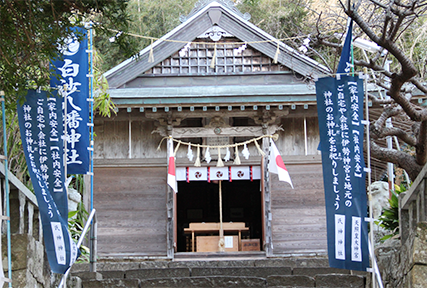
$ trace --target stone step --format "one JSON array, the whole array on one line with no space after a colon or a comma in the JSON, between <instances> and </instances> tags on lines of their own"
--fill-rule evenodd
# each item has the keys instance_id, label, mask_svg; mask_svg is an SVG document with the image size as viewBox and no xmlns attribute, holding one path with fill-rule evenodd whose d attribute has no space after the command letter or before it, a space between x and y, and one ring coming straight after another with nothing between
<instances>
[{"instance_id":1,"label":"stone step","mask_svg":"<svg viewBox=\"0 0 427 288\"><path fill-rule=\"evenodd\" d=\"M364 288L367 281L367 273L356 272L356 275L351 275L349 270L338 269L329 267L327 259L323 258L278 258L274 259L250 259L242 260L230 259L219 261L204 260L154 261L140 261L133 259L135 261L100 261L97 265L97 273L88 273L88 264L74 265L71 274L82 280L81 286L75 288L88 287L199 287L322 287L326 288L333 287L353 287Z\"/></svg>"},{"instance_id":2,"label":"stone step","mask_svg":"<svg viewBox=\"0 0 427 288\"><path fill-rule=\"evenodd\" d=\"M298 275L268 276L267 278L248 276L208 276L186 277L159 278L139 280L141 279L124 279L82 280L82 288L94 288L133 287L131 288L140 287L290 287L317 287L330 288L334 287L349 288L365 288L365 281L364 277L357 275L348 275L326 274L324 275L318 275L314 277Z\"/></svg>"},{"instance_id":3,"label":"stone step","mask_svg":"<svg viewBox=\"0 0 427 288\"><path fill-rule=\"evenodd\" d=\"M266 278L266 277L274 275L281 275L308 276L313 277L317 275L332 274L349 275L350 271L341 269L320 267L299 268L283 267L194 267L190 268L184 267L175 267L173 268L146 268L130 270L119 270L101 271L96 273L97 275L101 274L104 279L108 278L123 279L145 279L162 278L185 277L212 276L250 276ZM73 272L72 275L77 276L82 279L93 279L93 273L85 272Z\"/></svg>"},{"instance_id":4,"label":"stone step","mask_svg":"<svg viewBox=\"0 0 427 288\"><path fill-rule=\"evenodd\" d=\"M191 269L191 277L204 276L213 276L217 275L228 276L249 276L260 277L265 278L271 275L292 275L292 268L288 267L212 267L208 268L196 267Z\"/></svg>"},{"instance_id":5,"label":"stone step","mask_svg":"<svg viewBox=\"0 0 427 288\"><path fill-rule=\"evenodd\" d=\"M175 260L184 260L215 259L215 260L220 259L230 258L241 259L266 259L265 252L263 251L240 251L238 252L196 252L198 253L190 252L180 252L175 254L174 257Z\"/></svg>"},{"instance_id":6,"label":"stone step","mask_svg":"<svg viewBox=\"0 0 427 288\"><path fill-rule=\"evenodd\" d=\"M328 268L329 264L327 259L323 257L315 257L311 258L280 258L258 259L243 260L225 259L219 261L215 260L194 260L184 261L180 260L170 261L166 260L162 261L147 261L135 259L120 259L117 261L107 261L100 259L97 264L97 271L121 271L149 268L175 268L182 267L186 268L201 267L286 267L297 268L314 267L319 268L321 267ZM89 263L77 263L72 266L71 273L89 271Z\"/></svg>"}]
</instances>

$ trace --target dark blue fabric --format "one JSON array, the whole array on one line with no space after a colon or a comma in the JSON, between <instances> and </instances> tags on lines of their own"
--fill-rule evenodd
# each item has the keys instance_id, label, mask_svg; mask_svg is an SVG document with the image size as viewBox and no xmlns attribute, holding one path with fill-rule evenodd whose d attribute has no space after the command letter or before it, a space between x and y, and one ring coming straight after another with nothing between
<instances>
[{"instance_id":1,"label":"dark blue fabric","mask_svg":"<svg viewBox=\"0 0 427 288\"><path fill-rule=\"evenodd\" d=\"M67 114L67 174L85 174L89 171L90 157L88 149L89 145L89 105L87 100L89 97L88 64L88 55L86 51L88 48L87 33L86 29L80 28L75 28L76 36L79 33L85 35L83 40L79 42L77 38L70 38L68 45L61 50L64 59L57 59L51 63L55 72L51 78L51 87L57 89L64 98L67 97ZM64 84L67 84L67 90L64 90Z\"/></svg>"},{"instance_id":2,"label":"dark blue fabric","mask_svg":"<svg viewBox=\"0 0 427 288\"><path fill-rule=\"evenodd\" d=\"M30 176L38 202L41 218L46 252L51 269L55 273L64 274L75 260L79 253L78 249L68 233L68 218L67 195L64 182L65 180L63 160L63 136L61 98L53 95L48 95L43 91L39 93L31 89L27 94L25 103L21 106L18 102L18 113L21 138Z\"/></svg>"},{"instance_id":3,"label":"dark blue fabric","mask_svg":"<svg viewBox=\"0 0 427 288\"><path fill-rule=\"evenodd\" d=\"M348 29L345 41L343 47L341 57L337 68L337 72L336 73L340 75L349 75L351 68L352 64L351 57L352 35L353 20L350 20ZM321 140L318 145L318 146L317 150L321 150Z\"/></svg>"},{"instance_id":4,"label":"dark blue fabric","mask_svg":"<svg viewBox=\"0 0 427 288\"><path fill-rule=\"evenodd\" d=\"M316 83L316 88L320 139L322 143L321 147L325 196L327 220L328 248L329 263L331 267L364 271L369 266L368 239L367 224L364 219L367 215L367 199L366 194L363 149L364 128L361 122L363 118L363 81L355 77L343 75L340 80L330 77L319 79Z\"/></svg>"},{"instance_id":5,"label":"dark blue fabric","mask_svg":"<svg viewBox=\"0 0 427 288\"><path fill-rule=\"evenodd\" d=\"M350 20L350 21L345 41L342 51L340 61L338 65L337 72L337 74L346 74L350 73L352 64L351 61L351 54L352 38L352 34L353 20Z\"/></svg>"}]
</instances>

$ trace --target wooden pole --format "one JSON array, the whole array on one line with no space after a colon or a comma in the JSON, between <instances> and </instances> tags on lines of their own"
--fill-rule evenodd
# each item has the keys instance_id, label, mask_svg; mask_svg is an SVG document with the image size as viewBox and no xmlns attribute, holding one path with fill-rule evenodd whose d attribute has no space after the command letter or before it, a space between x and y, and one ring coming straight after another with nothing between
<instances>
[{"instance_id":1,"label":"wooden pole","mask_svg":"<svg viewBox=\"0 0 427 288\"><path fill-rule=\"evenodd\" d=\"M222 180L220 180L219 183L219 206L220 224L220 229L219 233L220 238L219 243L219 251L224 253L225 249L224 237L223 224L222 205Z\"/></svg>"},{"instance_id":2,"label":"wooden pole","mask_svg":"<svg viewBox=\"0 0 427 288\"><path fill-rule=\"evenodd\" d=\"M265 153L263 165L264 168L263 173L264 179L263 183L264 193L264 208L265 242L265 246L266 256L269 257L273 256L272 237L271 209L271 194L270 175L268 169L269 154L270 144L270 139L267 137L263 139L262 145L263 144L262 148ZM266 122L263 126L263 131L265 135L268 135L268 125Z\"/></svg>"},{"instance_id":3,"label":"wooden pole","mask_svg":"<svg viewBox=\"0 0 427 288\"><path fill-rule=\"evenodd\" d=\"M167 204L166 202L167 210L167 256L169 259L173 259L174 257L174 222L176 222L176 219L174 219L174 195L175 193L170 186L166 184L167 188ZM170 142L172 141L167 141L167 153L166 151L167 158L167 162L166 173L169 166L169 160L168 153L172 148L169 146L174 145Z\"/></svg>"},{"instance_id":4,"label":"wooden pole","mask_svg":"<svg viewBox=\"0 0 427 288\"><path fill-rule=\"evenodd\" d=\"M264 163L265 161L263 156L261 159L261 211L262 231L262 247L265 247L266 241L266 223L265 218L266 220L265 213L265 188L264 183L265 179L264 172Z\"/></svg>"}]
</instances>

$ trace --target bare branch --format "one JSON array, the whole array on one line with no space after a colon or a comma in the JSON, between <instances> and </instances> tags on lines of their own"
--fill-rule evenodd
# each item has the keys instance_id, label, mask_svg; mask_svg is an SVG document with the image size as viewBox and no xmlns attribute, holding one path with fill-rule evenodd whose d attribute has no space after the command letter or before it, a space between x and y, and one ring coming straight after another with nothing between
<instances>
[{"instance_id":1,"label":"bare branch","mask_svg":"<svg viewBox=\"0 0 427 288\"><path fill-rule=\"evenodd\" d=\"M389 162L393 163L406 170L411 179L415 179L416 177L422 169L424 165L420 165L416 162L414 157L409 154L405 152L392 149L389 149L381 147L373 141L371 141L370 146L371 155L377 159L385 162Z\"/></svg>"},{"instance_id":2,"label":"bare branch","mask_svg":"<svg viewBox=\"0 0 427 288\"><path fill-rule=\"evenodd\" d=\"M414 87L417 87L421 92L422 90L422 92L427 94L427 87L426 87L420 83L417 79L412 78L410 81L412 81L410 82L416 86Z\"/></svg>"}]
</instances>

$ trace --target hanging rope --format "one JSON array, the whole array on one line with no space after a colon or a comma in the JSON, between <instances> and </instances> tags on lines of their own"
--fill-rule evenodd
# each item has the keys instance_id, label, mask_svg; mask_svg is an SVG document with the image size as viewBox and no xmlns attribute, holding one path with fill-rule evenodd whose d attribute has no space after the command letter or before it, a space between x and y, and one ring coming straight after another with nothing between
<instances>
[{"instance_id":1,"label":"hanging rope","mask_svg":"<svg viewBox=\"0 0 427 288\"><path fill-rule=\"evenodd\" d=\"M214 50L214 51L212 59L210 66L210 68L214 69L215 67L216 60L217 48L217 44L215 41Z\"/></svg>"},{"instance_id":2,"label":"hanging rope","mask_svg":"<svg viewBox=\"0 0 427 288\"><path fill-rule=\"evenodd\" d=\"M181 143L178 143L175 148L174 153L174 157L176 157L176 155Z\"/></svg>"},{"instance_id":3,"label":"hanging rope","mask_svg":"<svg viewBox=\"0 0 427 288\"><path fill-rule=\"evenodd\" d=\"M260 147L257 141L254 141L256 147L259 153L263 156L267 155L265 153Z\"/></svg>"},{"instance_id":4,"label":"hanging rope","mask_svg":"<svg viewBox=\"0 0 427 288\"><path fill-rule=\"evenodd\" d=\"M194 144L190 142L186 142L176 139L175 139L171 136L167 136L162 138L157 148L157 151L160 151L163 141L167 139L172 139L173 141L182 145L190 146L200 148L208 148L212 149L221 148L219 149L233 148L241 146L247 145L260 140L264 138L271 138L275 141L277 141L280 135L276 134L272 134L274 135L264 135L242 142L233 144L221 145L212 145ZM259 147L258 143L254 144ZM262 151L260 147L258 151ZM198 154L199 156L199 152L197 152Z\"/></svg>"},{"instance_id":5,"label":"hanging rope","mask_svg":"<svg viewBox=\"0 0 427 288\"><path fill-rule=\"evenodd\" d=\"M153 63L154 62L154 58L153 45L153 39L151 39L150 51L149 55L148 60L149 63Z\"/></svg>"},{"instance_id":6,"label":"hanging rope","mask_svg":"<svg viewBox=\"0 0 427 288\"><path fill-rule=\"evenodd\" d=\"M235 159L233 163L235 165L239 165L241 164L238 148L238 146L236 146L235 149Z\"/></svg>"},{"instance_id":7,"label":"hanging rope","mask_svg":"<svg viewBox=\"0 0 427 288\"><path fill-rule=\"evenodd\" d=\"M201 166L200 155L200 145L197 145L197 153L196 160L194 164L195 167L199 167ZM163 139L162 140L163 142Z\"/></svg>"},{"instance_id":8,"label":"hanging rope","mask_svg":"<svg viewBox=\"0 0 427 288\"><path fill-rule=\"evenodd\" d=\"M275 55L273 61L274 64L277 64L278 63L278 59L280 52L280 43L281 42L277 41L277 47Z\"/></svg>"},{"instance_id":9,"label":"hanging rope","mask_svg":"<svg viewBox=\"0 0 427 288\"><path fill-rule=\"evenodd\" d=\"M224 164L221 158L221 154L219 146L217 149L219 151L217 152L218 154L217 167L224 167Z\"/></svg>"},{"instance_id":10,"label":"hanging rope","mask_svg":"<svg viewBox=\"0 0 427 288\"><path fill-rule=\"evenodd\" d=\"M300 39L305 39L310 36L310 34L292 37L281 38L279 39L274 39L255 41L228 42L224 43L212 42L194 42L190 41L161 38L140 35L132 33L124 32L113 29L108 29L108 30L117 34L121 32L129 36L151 40L150 51L148 59L148 62L154 62L154 53L153 51L154 41L161 41L175 43L181 43L189 45L195 44L212 46L221 45L232 45L238 47L245 45L252 44L269 43L273 42L277 44L276 52L273 61L274 63L278 63L278 60L280 52L280 42L291 40ZM338 73L329 73L321 75L325 76L330 76L335 77ZM328 33L332 33L340 31L338 30L332 30L324 32ZM374 72L378 74L382 72L387 72L384 70L379 70ZM212 61L210 65L215 65L216 61ZM347 73L340 73L343 75L347 75Z\"/></svg>"},{"instance_id":11,"label":"hanging rope","mask_svg":"<svg viewBox=\"0 0 427 288\"><path fill-rule=\"evenodd\" d=\"M249 156L249 151L247 145L253 142L261 156L265 156L266 155L259 146L258 141L264 138L272 138L275 142L279 138L278 134L271 135L264 135L239 143L223 145L209 145L193 144L190 142L186 142L172 138L172 136L162 138L156 150L159 151L164 140L167 139L173 139L171 140L177 143L177 144L174 150L174 155L176 155L180 145L188 145L188 151L190 151L192 147L197 147L197 152L196 159L194 165L196 168L201 166L200 152L200 148L206 148L205 155L205 159L208 164L211 160L210 149L217 149L218 154L217 167L223 167L224 165L221 157L221 153L220 149L226 149L226 155L224 159L226 161L230 160L230 153L229 149L234 147L235 151L235 156L233 164L236 165L240 165L241 163L239 152L239 147L244 146L242 153L247 160ZM187 156L188 156L190 152L187 152Z\"/></svg>"},{"instance_id":12,"label":"hanging rope","mask_svg":"<svg viewBox=\"0 0 427 288\"><path fill-rule=\"evenodd\" d=\"M148 36L141 35L133 33L118 31L120 30L110 29L106 29L108 30L115 33L119 33L121 32L126 35L131 36L138 38L148 39L152 41L158 41L158 40L166 42L179 43L194 43L208 45L213 45L216 43L210 42L195 42L180 40L167 39L163 38L159 38ZM304 39L311 35L307 34L309 35L303 35L299 36L289 37L277 39L262 40L256 41L252 41L232 42L228 42L225 44L230 45L241 46L247 44L269 43L272 42L283 41L299 39ZM340 30L334 30L332 32L337 32Z\"/></svg>"}]
</instances>

